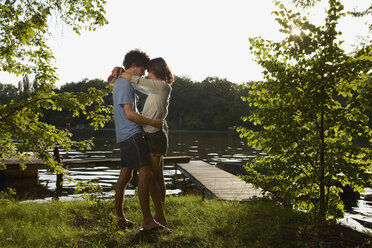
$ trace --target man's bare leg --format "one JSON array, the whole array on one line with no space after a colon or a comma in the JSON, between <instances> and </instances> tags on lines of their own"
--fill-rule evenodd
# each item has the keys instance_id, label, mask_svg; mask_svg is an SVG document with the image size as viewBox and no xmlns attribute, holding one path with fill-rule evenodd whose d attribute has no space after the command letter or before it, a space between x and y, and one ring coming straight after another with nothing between
<instances>
[{"instance_id":1,"label":"man's bare leg","mask_svg":"<svg viewBox=\"0 0 372 248\"><path fill-rule=\"evenodd\" d=\"M120 170L120 172L119 177L116 184L115 189L116 193L115 194L115 206L117 215L119 219L118 224L119 227L124 226L131 222L125 216L123 207L125 196L125 191L128 184L131 180L133 176L133 170L126 167L125 167Z\"/></svg>"},{"instance_id":2,"label":"man's bare leg","mask_svg":"<svg viewBox=\"0 0 372 248\"><path fill-rule=\"evenodd\" d=\"M155 207L155 214L154 219L161 224L165 226L167 225L167 222L165 216L164 210L165 190L165 185L163 176L162 165L162 157L158 156L150 156L151 166L152 171L154 175L150 189L150 193ZM156 207L156 206L158 199L160 199L161 205L161 206Z\"/></svg>"}]
</instances>

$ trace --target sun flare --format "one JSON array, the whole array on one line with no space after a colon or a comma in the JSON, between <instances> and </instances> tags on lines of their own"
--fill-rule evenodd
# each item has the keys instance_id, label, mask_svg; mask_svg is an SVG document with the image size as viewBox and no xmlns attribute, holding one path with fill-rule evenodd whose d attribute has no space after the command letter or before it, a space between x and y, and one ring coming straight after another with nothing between
<instances>
[{"instance_id":1,"label":"sun flare","mask_svg":"<svg viewBox=\"0 0 372 248\"><path fill-rule=\"evenodd\" d=\"M291 31L291 35L300 36L301 34L301 29L296 27L297 28L293 28Z\"/></svg>"}]
</instances>

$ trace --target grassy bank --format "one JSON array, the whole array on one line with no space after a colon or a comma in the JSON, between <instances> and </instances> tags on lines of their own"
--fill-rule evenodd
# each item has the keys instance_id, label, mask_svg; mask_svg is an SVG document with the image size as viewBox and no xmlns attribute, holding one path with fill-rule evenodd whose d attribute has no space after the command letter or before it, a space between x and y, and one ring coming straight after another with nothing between
<instances>
[{"instance_id":1,"label":"grassy bank","mask_svg":"<svg viewBox=\"0 0 372 248\"><path fill-rule=\"evenodd\" d=\"M202 200L200 196L183 196L181 197L167 197L166 204L169 225L174 231L171 235L162 234L142 236L137 229L126 231L120 231L115 228L115 218L113 201L94 202L78 201L39 203L14 203L0 208L0 247L372 247L372 237L335 224L313 224L311 217L307 214L275 205L271 202L262 200L243 203L214 200ZM130 219L140 224L141 218L137 198L129 197L126 202L126 210Z\"/></svg>"}]
</instances>

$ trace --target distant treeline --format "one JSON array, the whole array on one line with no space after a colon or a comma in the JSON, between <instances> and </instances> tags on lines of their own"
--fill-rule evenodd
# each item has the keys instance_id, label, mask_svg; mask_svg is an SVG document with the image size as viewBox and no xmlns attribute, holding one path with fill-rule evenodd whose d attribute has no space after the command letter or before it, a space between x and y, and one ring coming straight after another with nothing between
<instances>
[{"instance_id":1,"label":"distant treeline","mask_svg":"<svg viewBox=\"0 0 372 248\"><path fill-rule=\"evenodd\" d=\"M185 77L176 77L172 86L172 90L168 116L167 121L170 129L207 130L226 130L230 127L237 125L248 125L241 121L241 116L247 116L250 110L249 104L241 100L241 96L247 96L248 90L244 84L235 84L225 79L221 79L216 77L209 77L201 82L197 82ZM0 83L0 104L5 104L12 100L23 99L28 97L40 87L36 81L31 83L27 76L18 83L18 87L12 85ZM78 128L83 129L88 127L89 123L84 116L72 117L72 114L64 111L50 111L45 112L44 121L62 128L67 126L72 129ZM98 79L89 80L85 79L76 83L68 83L55 90L57 92L87 92L90 87L101 89L105 88L107 84L105 81ZM139 99L138 110L142 109L146 96L138 93ZM112 105L112 95L105 98L105 104ZM110 122L105 126L109 128L114 128L114 123Z\"/></svg>"}]
</instances>

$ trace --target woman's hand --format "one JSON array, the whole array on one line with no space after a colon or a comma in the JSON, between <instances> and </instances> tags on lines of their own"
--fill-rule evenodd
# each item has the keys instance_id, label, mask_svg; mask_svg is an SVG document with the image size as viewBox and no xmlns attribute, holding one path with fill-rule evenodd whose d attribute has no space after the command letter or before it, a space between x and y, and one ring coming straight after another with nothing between
<instances>
[{"instance_id":1,"label":"woman's hand","mask_svg":"<svg viewBox=\"0 0 372 248\"><path fill-rule=\"evenodd\" d=\"M132 75L123 71L122 71L120 75L121 77L126 79L130 81L132 80Z\"/></svg>"},{"instance_id":2,"label":"woman's hand","mask_svg":"<svg viewBox=\"0 0 372 248\"><path fill-rule=\"evenodd\" d=\"M113 84L124 70L122 67L115 67L112 71L111 75L109 76L107 80L109 84Z\"/></svg>"}]
</instances>

